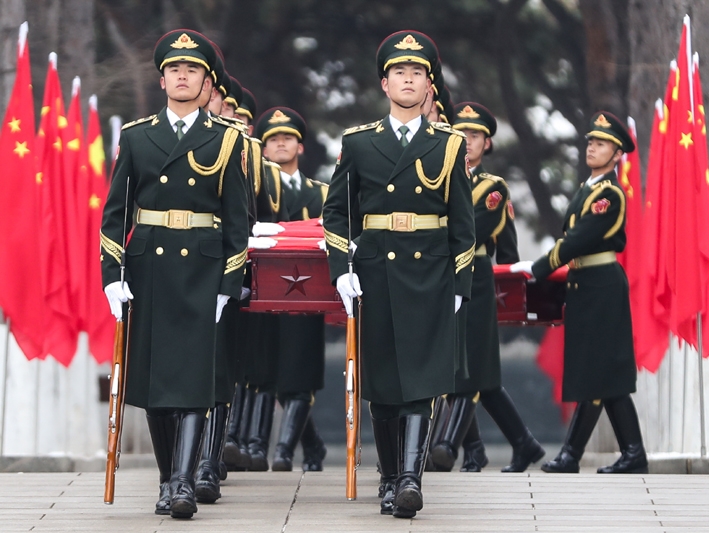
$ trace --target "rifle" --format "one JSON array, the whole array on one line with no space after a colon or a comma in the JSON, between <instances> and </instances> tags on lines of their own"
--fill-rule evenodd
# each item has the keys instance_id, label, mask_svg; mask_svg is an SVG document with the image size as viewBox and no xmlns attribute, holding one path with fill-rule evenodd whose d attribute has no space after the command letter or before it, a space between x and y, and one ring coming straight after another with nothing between
<instances>
[{"instance_id":1,"label":"rifle","mask_svg":"<svg viewBox=\"0 0 709 533\"><path fill-rule=\"evenodd\" d=\"M112 505L114 501L115 483L115 476L119 465L121 436L123 425L123 414L127 368L129 339L131 327L132 304L129 300L127 313L128 317L124 327L124 318L117 319L114 340L113 362L109 403L108 439L104 499L105 504ZM128 176L126 188L126 199L124 215L123 236L120 272L121 288L125 281L125 256L127 215L128 211L129 178Z\"/></svg>"},{"instance_id":2,"label":"rifle","mask_svg":"<svg viewBox=\"0 0 709 533\"><path fill-rule=\"evenodd\" d=\"M352 314L347 316L346 343L345 397L346 411L346 445L347 449L346 470L346 499L355 500L357 496L356 479L356 471L361 461L360 409L361 405L360 388L360 366L358 349L359 343L353 300L352 305ZM353 274L353 250L351 236L351 224L349 172L347 178L348 208L348 265L350 282L352 286ZM361 321L361 299L357 299L359 315Z\"/></svg>"}]
</instances>

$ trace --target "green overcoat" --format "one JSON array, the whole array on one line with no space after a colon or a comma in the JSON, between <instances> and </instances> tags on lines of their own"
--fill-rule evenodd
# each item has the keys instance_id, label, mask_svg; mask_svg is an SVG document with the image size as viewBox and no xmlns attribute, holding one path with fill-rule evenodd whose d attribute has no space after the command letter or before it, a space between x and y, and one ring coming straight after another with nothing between
<instances>
[{"instance_id":1,"label":"green overcoat","mask_svg":"<svg viewBox=\"0 0 709 533\"><path fill-rule=\"evenodd\" d=\"M362 290L361 345L362 396L372 402L395 405L455 392L455 372L461 360L455 350L454 296L458 294L469 300L472 275L472 262L475 244L475 225L471 197L471 183L465 167L465 140L463 135L440 123L429 124L423 117L421 126L406 147L402 147L387 118L374 123L347 130L343 136L341 158L334 172L324 210L324 223L332 282L347 272L348 218L348 181L352 203L352 236L359 243L354 259ZM406 212L447 218L447 227L405 232L363 228L363 216L370 214L386 215L395 212Z\"/></svg>"},{"instance_id":2,"label":"green overcoat","mask_svg":"<svg viewBox=\"0 0 709 533\"><path fill-rule=\"evenodd\" d=\"M211 408L215 401L215 315L217 295L221 293L238 299L243 279L248 235L247 198L240 155L241 135L237 130L216 118L210 118L201 110L194 124L179 142L163 108L159 114L124 126L122 133L111 186L104 210L101 233L103 285L120 280L120 266L126 196L128 190L127 232L133 231L126 249L126 278L134 295L125 402L140 407ZM213 226L181 229L141 224L133 226L135 207L159 211L174 209L215 214Z\"/></svg>"}]
</instances>

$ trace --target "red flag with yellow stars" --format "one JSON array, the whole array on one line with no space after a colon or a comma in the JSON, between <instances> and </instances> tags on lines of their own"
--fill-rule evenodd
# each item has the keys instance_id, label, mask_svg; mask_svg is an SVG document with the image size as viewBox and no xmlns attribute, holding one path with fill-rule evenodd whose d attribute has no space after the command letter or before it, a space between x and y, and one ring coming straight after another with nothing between
<instances>
[{"instance_id":1,"label":"red flag with yellow stars","mask_svg":"<svg viewBox=\"0 0 709 533\"><path fill-rule=\"evenodd\" d=\"M630 286L632 300L633 287L637 285L640 275L640 266L643 262L641 246L643 234L642 214L643 210L639 151L636 150L629 154L624 154L620 162L619 175L619 181L626 195L626 221L625 230L627 238L626 249L618 255L618 261L624 267ZM633 140L637 147L637 135L635 123L632 117L628 117L628 129Z\"/></svg>"},{"instance_id":2,"label":"red flag with yellow stars","mask_svg":"<svg viewBox=\"0 0 709 533\"><path fill-rule=\"evenodd\" d=\"M88 193L88 163L84 137L83 121L81 107L80 79L75 77L72 84L72 97L69 108L66 127L61 130L63 145L63 154L65 189L65 201L56 207L62 211L61 217L66 219L65 248L69 269L69 283L71 308L77 319L77 329L86 331L86 323L88 311L86 294L87 266L85 258L88 244L88 205L84 200Z\"/></svg>"},{"instance_id":3,"label":"red flag with yellow stars","mask_svg":"<svg viewBox=\"0 0 709 533\"><path fill-rule=\"evenodd\" d=\"M3 171L0 175L0 225L3 229L0 233L0 306L10 322L10 328L20 348L29 360L43 356L44 333L42 312L44 308L40 280L41 276L38 241L40 230L40 219L37 190L35 159L35 124L29 53L27 39L28 25L26 21L20 28L17 55L17 68L15 81L0 132L0 159L3 163Z\"/></svg>"},{"instance_id":4,"label":"red flag with yellow stars","mask_svg":"<svg viewBox=\"0 0 709 533\"><path fill-rule=\"evenodd\" d=\"M99 234L103 209L108 191L106 173L104 143L102 138L96 96L92 95L89 100L88 128L86 142L88 166L88 194L83 198L88 209L88 227L86 256L87 288L86 292L88 315L86 324L89 337L89 347L93 357L100 363L112 361L115 320L111 314L103 290L100 257L100 243Z\"/></svg>"},{"instance_id":5,"label":"red flag with yellow stars","mask_svg":"<svg viewBox=\"0 0 709 533\"><path fill-rule=\"evenodd\" d=\"M40 182L40 199L42 227L40 238L42 277L42 288L46 305L44 355L51 355L59 362L66 366L71 362L76 350L78 319L70 304L70 283L67 253L68 222L64 212L68 194L64 173L64 151L63 130L68 127L56 64L56 54L52 53L49 58L40 126L37 137L38 166L39 170L37 178Z\"/></svg>"}]
</instances>

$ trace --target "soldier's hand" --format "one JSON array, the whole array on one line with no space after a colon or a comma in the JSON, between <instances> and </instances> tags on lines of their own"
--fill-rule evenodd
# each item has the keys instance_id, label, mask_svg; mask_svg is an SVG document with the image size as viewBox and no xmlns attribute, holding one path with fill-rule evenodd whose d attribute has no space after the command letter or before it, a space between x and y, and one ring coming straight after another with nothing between
<instances>
[{"instance_id":1,"label":"soldier's hand","mask_svg":"<svg viewBox=\"0 0 709 533\"><path fill-rule=\"evenodd\" d=\"M523 272L533 276L532 267L534 261L520 261L511 265L510 266L510 272L515 273L519 272Z\"/></svg>"},{"instance_id":2,"label":"soldier's hand","mask_svg":"<svg viewBox=\"0 0 709 533\"><path fill-rule=\"evenodd\" d=\"M271 236L276 235L281 232L285 231L285 228L279 224L275 223L261 222L256 222L252 228L252 233L254 237Z\"/></svg>"},{"instance_id":3,"label":"soldier's hand","mask_svg":"<svg viewBox=\"0 0 709 533\"><path fill-rule=\"evenodd\" d=\"M224 306L225 306L230 298L228 295L218 294L217 298L216 313L216 322L217 324L220 320Z\"/></svg>"},{"instance_id":4,"label":"soldier's hand","mask_svg":"<svg viewBox=\"0 0 709 533\"><path fill-rule=\"evenodd\" d=\"M462 295L457 295L456 293L455 298L455 313L457 313L462 305L463 297Z\"/></svg>"},{"instance_id":5,"label":"soldier's hand","mask_svg":"<svg viewBox=\"0 0 709 533\"><path fill-rule=\"evenodd\" d=\"M127 282L116 281L107 285L104 289L112 314L118 320L122 319L123 304L134 297L128 286Z\"/></svg>"},{"instance_id":6,"label":"soldier's hand","mask_svg":"<svg viewBox=\"0 0 709 533\"><path fill-rule=\"evenodd\" d=\"M273 247L277 245L277 240L267 237L249 237L248 242L248 248L255 249L268 249Z\"/></svg>"},{"instance_id":7,"label":"soldier's hand","mask_svg":"<svg viewBox=\"0 0 709 533\"><path fill-rule=\"evenodd\" d=\"M352 299L362 295L360 284L357 274L352 274L352 278L350 282L350 273L340 275L337 279L336 286L345 307L348 316L353 316L352 311Z\"/></svg>"}]
</instances>

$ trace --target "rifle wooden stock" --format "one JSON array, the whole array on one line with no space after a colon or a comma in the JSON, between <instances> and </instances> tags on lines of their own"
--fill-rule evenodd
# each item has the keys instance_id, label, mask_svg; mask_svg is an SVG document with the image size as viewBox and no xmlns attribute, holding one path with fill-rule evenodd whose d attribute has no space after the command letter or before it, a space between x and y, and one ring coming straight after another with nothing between
<instances>
[{"instance_id":1,"label":"rifle wooden stock","mask_svg":"<svg viewBox=\"0 0 709 533\"><path fill-rule=\"evenodd\" d=\"M345 373L346 389L346 444L347 448L346 469L346 496L348 500L355 500L357 496L356 478L357 460L357 450L359 445L360 427L360 386L359 363L357 341L357 327L356 318L348 316L346 335L346 368Z\"/></svg>"},{"instance_id":2,"label":"rifle wooden stock","mask_svg":"<svg viewBox=\"0 0 709 533\"><path fill-rule=\"evenodd\" d=\"M124 334L125 330L130 331L130 322L132 307L129 302L128 311L128 319L125 329L123 320L117 320L114 338L113 366L110 385L107 454L104 499L105 504L113 504L114 500L116 470L119 468L120 443L122 428L125 391L125 382L127 362L127 344Z\"/></svg>"}]
</instances>

